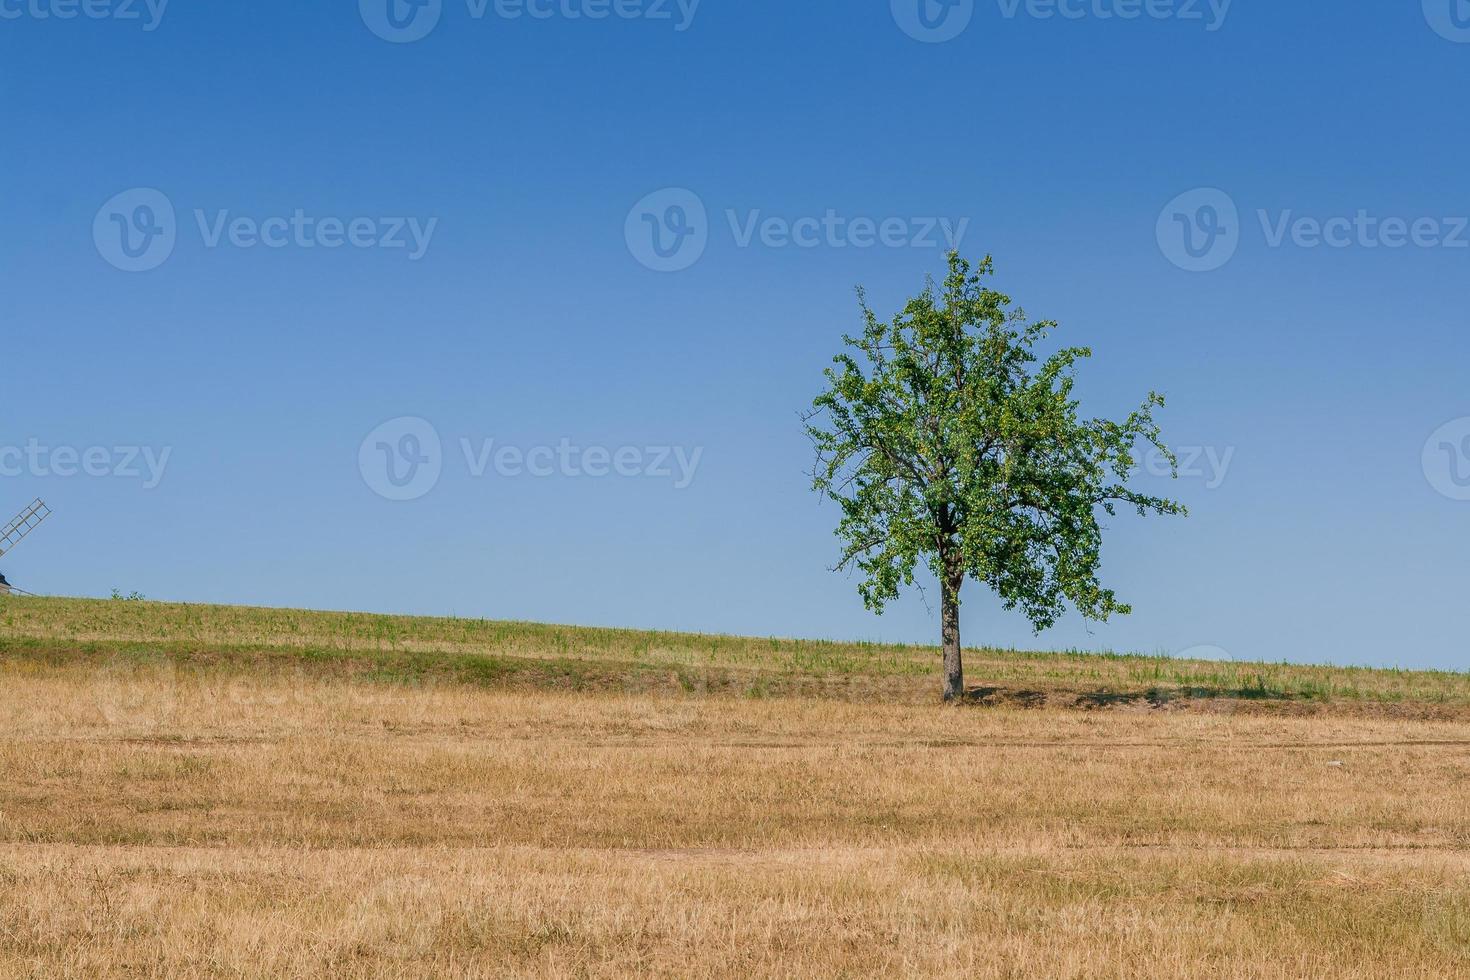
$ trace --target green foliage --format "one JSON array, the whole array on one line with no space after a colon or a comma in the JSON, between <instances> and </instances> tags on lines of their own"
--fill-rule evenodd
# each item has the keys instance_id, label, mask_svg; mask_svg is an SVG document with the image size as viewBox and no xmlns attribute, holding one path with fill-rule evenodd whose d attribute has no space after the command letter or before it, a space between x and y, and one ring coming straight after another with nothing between
<instances>
[{"instance_id":1,"label":"green foliage","mask_svg":"<svg viewBox=\"0 0 1470 980\"><path fill-rule=\"evenodd\" d=\"M135 591L125 595L121 593L118 589L114 588L111 593L111 600L116 601L139 602L146 601L146 597L142 594Z\"/></svg>"},{"instance_id":2,"label":"green foliage","mask_svg":"<svg viewBox=\"0 0 1470 980\"><path fill-rule=\"evenodd\" d=\"M1178 502L1136 492L1127 486L1138 446L1153 445L1175 466L1153 416L1165 400L1154 392L1122 422L1080 418L1073 393L1076 365L1091 355L1089 348L1067 347L1043 359L1036 350L1057 325L1050 321L1029 322L1008 296L984 285L994 268L989 256L974 269L956 253L950 253L948 275L940 288L931 281L890 323L879 320L859 290L864 327L825 373L830 387L816 398L806 426L818 454L813 487L841 505L842 517L836 532L845 544L837 568L855 567L864 575L859 590L867 606L878 613L913 579L921 559L955 597L967 575L996 591L1008 609L1021 609L1038 632L1054 624L1070 602L1086 618L1101 620L1130 609L1098 580L1103 515L1114 515L1120 506L1145 514L1185 514Z\"/></svg>"}]
</instances>

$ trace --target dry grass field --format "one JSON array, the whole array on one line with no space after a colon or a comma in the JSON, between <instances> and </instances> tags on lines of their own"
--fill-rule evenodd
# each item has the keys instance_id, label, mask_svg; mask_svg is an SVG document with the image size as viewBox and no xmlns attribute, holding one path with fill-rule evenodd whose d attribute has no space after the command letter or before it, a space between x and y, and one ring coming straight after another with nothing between
<instances>
[{"instance_id":1,"label":"dry grass field","mask_svg":"<svg viewBox=\"0 0 1470 980\"><path fill-rule=\"evenodd\" d=\"M1470 977L1470 677L1455 675L972 651L973 705L936 705L933 650L137 603L10 599L0 606L0 977L994 976L999 977Z\"/></svg>"}]
</instances>

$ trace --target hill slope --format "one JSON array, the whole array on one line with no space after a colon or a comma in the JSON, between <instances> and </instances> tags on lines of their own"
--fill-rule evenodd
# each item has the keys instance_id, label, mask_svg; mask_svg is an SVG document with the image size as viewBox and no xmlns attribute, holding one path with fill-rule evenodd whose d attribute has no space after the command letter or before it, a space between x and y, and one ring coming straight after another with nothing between
<instances>
[{"instance_id":1,"label":"hill slope","mask_svg":"<svg viewBox=\"0 0 1470 980\"><path fill-rule=\"evenodd\" d=\"M498 687L710 693L754 697L794 694L827 698L913 702L933 700L939 654L933 647L758 638L561 626L511 622L125 601L9 598L0 603L0 656L8 660L69 664L167 661L173 669L195 672L259 673L302 672L379 683L449 682ZM1193 660L1153 656L967 649L967 678L976 701L1035 705L1273 710L1343 710L1470 715L1470 674Z\"/></svg>"}]
</instances>

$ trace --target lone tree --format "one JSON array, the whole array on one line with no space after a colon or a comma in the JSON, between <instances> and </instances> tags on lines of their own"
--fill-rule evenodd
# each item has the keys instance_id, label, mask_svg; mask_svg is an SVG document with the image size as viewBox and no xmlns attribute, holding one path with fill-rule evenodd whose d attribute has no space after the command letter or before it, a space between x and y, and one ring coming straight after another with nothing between
<instances>
[{"instance_id":1,"label":"lone tree","mask_svg":"<svg viewBox=\"0 0 1470 980\"><path fill-rule=\"evenodd\" d=\"M1119 504L1145 514L1186 514L1181 503L1132 491L1125 484L1135 466L1135 447L1155 446L1177 474L1177 462L1162 441L1152 411L1165 403L1156 392L1122 422L1080 419L1073 393L1075 366L1092 352L1082 347L1063 348L1042 360L1036 348L1058 324L1051 321L1029 322L1008 296L983 285L994 269L989 256L975 268L954 252L941 290L932 281L888 324L877 318L859 289L864 328L825 372L829 384L805 420L818 455L813 487L839 503L843 514L836 533L845 544L837 570L855 567L865 576L858 588L867 607L879 614L913 579L921 558L940 582L945 700L963 696L959 594L968 576L996 591L1007 609L1021 609L1038 633L1054 624L1070 602L1087 619L1100 621L1132 611L1098 581L1103 514L1113 516Z\"/></svg>"}]
</instances>

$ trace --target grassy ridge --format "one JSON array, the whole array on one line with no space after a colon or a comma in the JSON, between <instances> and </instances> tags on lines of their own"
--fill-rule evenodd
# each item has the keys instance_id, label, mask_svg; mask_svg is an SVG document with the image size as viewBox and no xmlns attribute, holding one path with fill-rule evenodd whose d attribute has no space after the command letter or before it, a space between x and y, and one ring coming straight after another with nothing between
<instances>
[{"instance_id":1,"label":"grassy ridge","mask_svg":"<svg viewBox=\"0 0 1470 980\"><path fill-rule=\"evenodd\" d=\"M0 600L0 657L7 661L60 664L121 657L138 660L164 658L183 668L204 671L305 672L390 682L444 681L496 686L642 690L665 688L755 696L800 693L905 700L931 698L939 654L934 647L759 638L563 626L457 618L438 618L125 601L11 598ZM1418 703L1470 707L1470 673L1184 660L1158 656L968 649L967 678L979 697L1027 702L1058 697L1090 707L1143 699L1158 704L1193 701Z\"/></svg>"}]
</instances>

